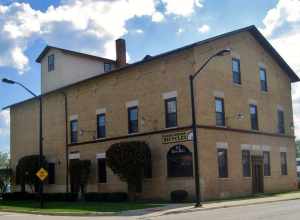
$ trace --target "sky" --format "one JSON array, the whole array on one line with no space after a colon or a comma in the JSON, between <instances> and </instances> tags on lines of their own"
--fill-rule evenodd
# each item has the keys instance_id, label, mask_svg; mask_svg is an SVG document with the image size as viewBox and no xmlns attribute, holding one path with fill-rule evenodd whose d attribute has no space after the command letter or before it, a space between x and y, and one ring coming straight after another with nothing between
<instances>
[{"instance_id":1,"label":"sky","mask_svg":"<svg viewBox=\"0 0 300 220\"><path fill-rule=\"evenodd\" d=\"M0 0L0 78L6 77L23 83L36 93L40 94L40 66L34 61L46 45L50 45L111 58L115 58L114 40L121 37L127 40L129 62L134 62L141 59L148 54L153 55L180 47L213 36L250 25L256 25L264 35L300 77L300 0L254 0L248 1L226 0L93 0ZM0 108L31 97L21 88L0 83ZM0 151L9 152L9 111L0 111ZM295 131L296 137L300 139L300 84L295 83L292 88Z\"/></svg>"}]
</instances>

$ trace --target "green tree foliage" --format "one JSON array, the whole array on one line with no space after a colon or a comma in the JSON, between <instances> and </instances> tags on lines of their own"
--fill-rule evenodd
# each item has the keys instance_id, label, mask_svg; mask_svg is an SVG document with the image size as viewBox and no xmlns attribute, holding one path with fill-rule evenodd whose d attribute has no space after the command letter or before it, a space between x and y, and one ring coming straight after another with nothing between
<instances>
[{"instance_id":1,"label":"green tree foliage","mask_svg":"<svg viewBox=\"0 0 300 220\"><path fill-rule=\"evenodd\" d=\"M297 158L300 158L300 140L298 140L297 139L296 144Z\"/></svg>"},{"instance_id":2,"label":"green tree foliage","mask_svg":"<svg viewBox=\"0 0 300 220\"><path fill-rule=\"evenodd\" d=\"M9 167L9 154L7 153L0 152L0 168L5 168Z\"/></svg>"},{"instance_id":3,"label":"green tree foliage","mask_svg":"<svg viewBox=\"0 0 300 220\"><path fill-rule=\"evenodd\" d=\"M128 185L128 189L129 193L138 193L142 191L142 181L145 176L145 172L150 165L151 167L151 152L149 146L144 142L137 141L133 142L123 142L114 144L108 149L106 153L108 166L112 169L113 172L119 176L121 180L126 181Z\"/></svg>"},{"instance_id":4,"label":"green tree foliage","mask_svg":"<svg viewBox=\"0 0 300 220\"><path fill-rule=\"evenodd\" d=\"M37 171L40 169L39 162L39 155L30 155L22 158L18 161L18 164L16 168L16 176L17 184L18 182L21 186L21 191L25 193L25 186L28 184L32 190L33 191L37 191L40 182L37 176L36 175ZM48 164L45 158L43 156L43 160L42 167L46 168L47 170Z\"/></svg>"},{"instance_id":5,"label":"green tree foliage","mask_svg":"<svg viewBox=\"0 0 300 220\"><path fill-rule=\"evenodd\" d=\"M71 191L74 192L79 192L79 189L83 195L84 194L86 190L86 185L87 185L90 173L91 161L89 160L84 160L74 159L70 161L70 175Z\"/></svg>"}]
</instances>

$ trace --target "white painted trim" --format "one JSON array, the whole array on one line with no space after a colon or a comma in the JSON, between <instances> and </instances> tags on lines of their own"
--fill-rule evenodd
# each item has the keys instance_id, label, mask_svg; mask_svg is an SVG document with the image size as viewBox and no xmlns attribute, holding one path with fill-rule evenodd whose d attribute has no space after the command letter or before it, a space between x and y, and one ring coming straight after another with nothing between
<instances>
[{"instance_id":1,"label":"white painted trim","mask_svg":"<svg viewBox=\"0 0 300 220\"><path fill-rule=\"evenodd\" d=\"M70 121L75 120L79 119L78 118L78 115L77 114L75 115L71 115L69 118Z\"/></svg>"},{"instance_id":2,"label":"white painted trim","mask_svg":"<svg viewBox=\"0 0 300 220\"><path fill-rule=\"evenodd\" d=\"M280 152L287 152L288 151L287 147L280 147Z\"/></svg>"},{"instance_id":3,"label":"white painted trim","mask_svg":"<svg viewBox=\"0 0 300 220\"><path fill-rule=\"evenodd\" d=\"M80 153L79 152L77 153L70 153L69 155L69 159L80 159Z\"/></svg>"},{"instance_id":4,"label":"white painted trim","mask_svg":"<svg viewBox=\"0 0 300 220\"><path fill-rule=\"evenodd\" d=\"M214 93L214 97L220 98L224 98L224 92L222 91L216 91L215 89Z\"/></svg>"},{"instance_id":5,"label":"white painted trim","mask_svg":"<svg viewBox=\"0 0 300 220\"><path fill-rule=\"evenodd\" d=\"M241 150L247 150L251 151L252 150L252 146L249 144L241 144Z\"/></svg>"},{"instance_id":6,"label":"white painted trim","mask_svg":"<svg viewBox=\"0 0 300 220\"><path fill-rule=\"evenodd\" d=\"M106 113L106 108L99 108L101 109L97 109L96 112L97 115Z\"/></svg>"},{"instance_id":7,"label":"white painted trim","mask_svg":"<svg viewBox=\"0 0 300 220\"><path fill-rule=\"evenodd\" d=\"M279 110L284 111L284 107L281 105L277 105L277 110Z\"/></svg>"},{"instance_id":8,"label":"white painted trim","mask_svg":"<svg viewBox=\"0 0 300 220\"><path fill-rule=\"evenodd\" d=\"M168 99L177 97L177 91L170 91L172 92L167 92L162 94L163 99Z\"/></svg>"},{"instance_id":9,"label":"white painted trim","mask_svg":"<svg viewBox=\"0 0 300 220\"><path fill-rule=\"evenodd\" d=\"M138 100L134 100L126 102L126 108L134 107L139 105L139 104Z\"/></svg>"},{"instance_id":10,"label":"white painted trim","mask_svg":"<svg viewBox=\"0 0 300 220\"><path fill-rule=\"evenodd\" d=\"M101 159L106 158L106 153L100 153L96 154L96 159Z\"/></svg>"},{"instance_id":11,"label":"white painted trim","mask_svg":"<svg viewBox=\"0 0 300 220\"><path fill-rule=\"evenodd\" d=\"M262 147L262 151L266 151L270 152L271 150L271 146L266 145L262 145L261 149Z\"/></svg>"},{"instance_id":12,"label":"white painted trim","mask_svg":"<svg viewBox=\"0 0 300 220\"><path fill-rule=\"evenodd\" d=\"M253 99L249 99L248 102L250 104L257 105L257 101Z\"/></svg>"},{"instance_id":13,"label":"white painted trim","mask_svg":"<svg viewBox=\"0 0 300 220\"><path fill-rule=\"evenodd\" d=\"M261 146L259 145L252 145L252 150L255 151L261 151Z\"/></svg>"},{"instance_id":14,"label":"white painted trim","mask_svg":"<svg viewBox=\"0 0 300 220\"><path fill-rule=\"evenodd\" d=\"M219 149L228 149L228 143L224 142L217 142L216 144L216 148Z\"/></svg>"}]
</instances>

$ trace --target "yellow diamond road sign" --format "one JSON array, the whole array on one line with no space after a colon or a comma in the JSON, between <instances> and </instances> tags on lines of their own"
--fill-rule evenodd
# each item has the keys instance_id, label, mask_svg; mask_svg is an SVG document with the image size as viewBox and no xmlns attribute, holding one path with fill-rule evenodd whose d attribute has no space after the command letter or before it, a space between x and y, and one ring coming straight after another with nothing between
<instances>
[{"instance_id":1,"label":"yellow diamond road sign","mask_svg":"<svg viewBox=\"0 0 300 220\"><path fill-rule=\"evenodd\" d=\"M41 168L36 174L37 177L42 181L43 181L47 178L48 174L47 170L46 170L43 168Z\"/></svg>"}]
</instances>

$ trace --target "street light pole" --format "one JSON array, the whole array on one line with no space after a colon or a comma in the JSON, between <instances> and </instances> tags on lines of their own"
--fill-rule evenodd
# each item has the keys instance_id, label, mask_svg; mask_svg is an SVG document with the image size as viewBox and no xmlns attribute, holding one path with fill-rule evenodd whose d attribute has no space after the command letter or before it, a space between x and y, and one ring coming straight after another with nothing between
<instances>
[{"instance_id":1,"label":"street light pole","mask_svg":"<svg viewBox=\"0 0 300 220\"><path fill-rule=\"evenodd\" d=\"M39 99L39 167L42 168L43 162L43 127L42 120L43 116L42 101L42 96L38 96L33 92L21 83L20 83L16 81L10 80L6 78L3 78L2 81L3 83L10 84L16 84L22 87L23 88L33 96ZM40 181L39 191L40 197L40 207L42 208L44 207L43 194L43 181Z\"/></svg>"},{"instance_id":2,"label":"street light pole","mask_svg":"<svg viewBox=\"0 0 300 220\"><path fill-rule=\"evenodd\" d=\"M193 144L194 153L195 177L195 184L196 202L195 207L200 207L202 206L201 202L202 202L201 188L200 181L199 157L198 150L197 126L196 117L195 101L194 88L194 81L195 77L199 74L212 59L219 56L223 56L228 53L230 53L230 49L224 49L209 57L204 63L195 73L189 76L190 85L191 101L192 121Z\"/></svg>"}]
</instances>

